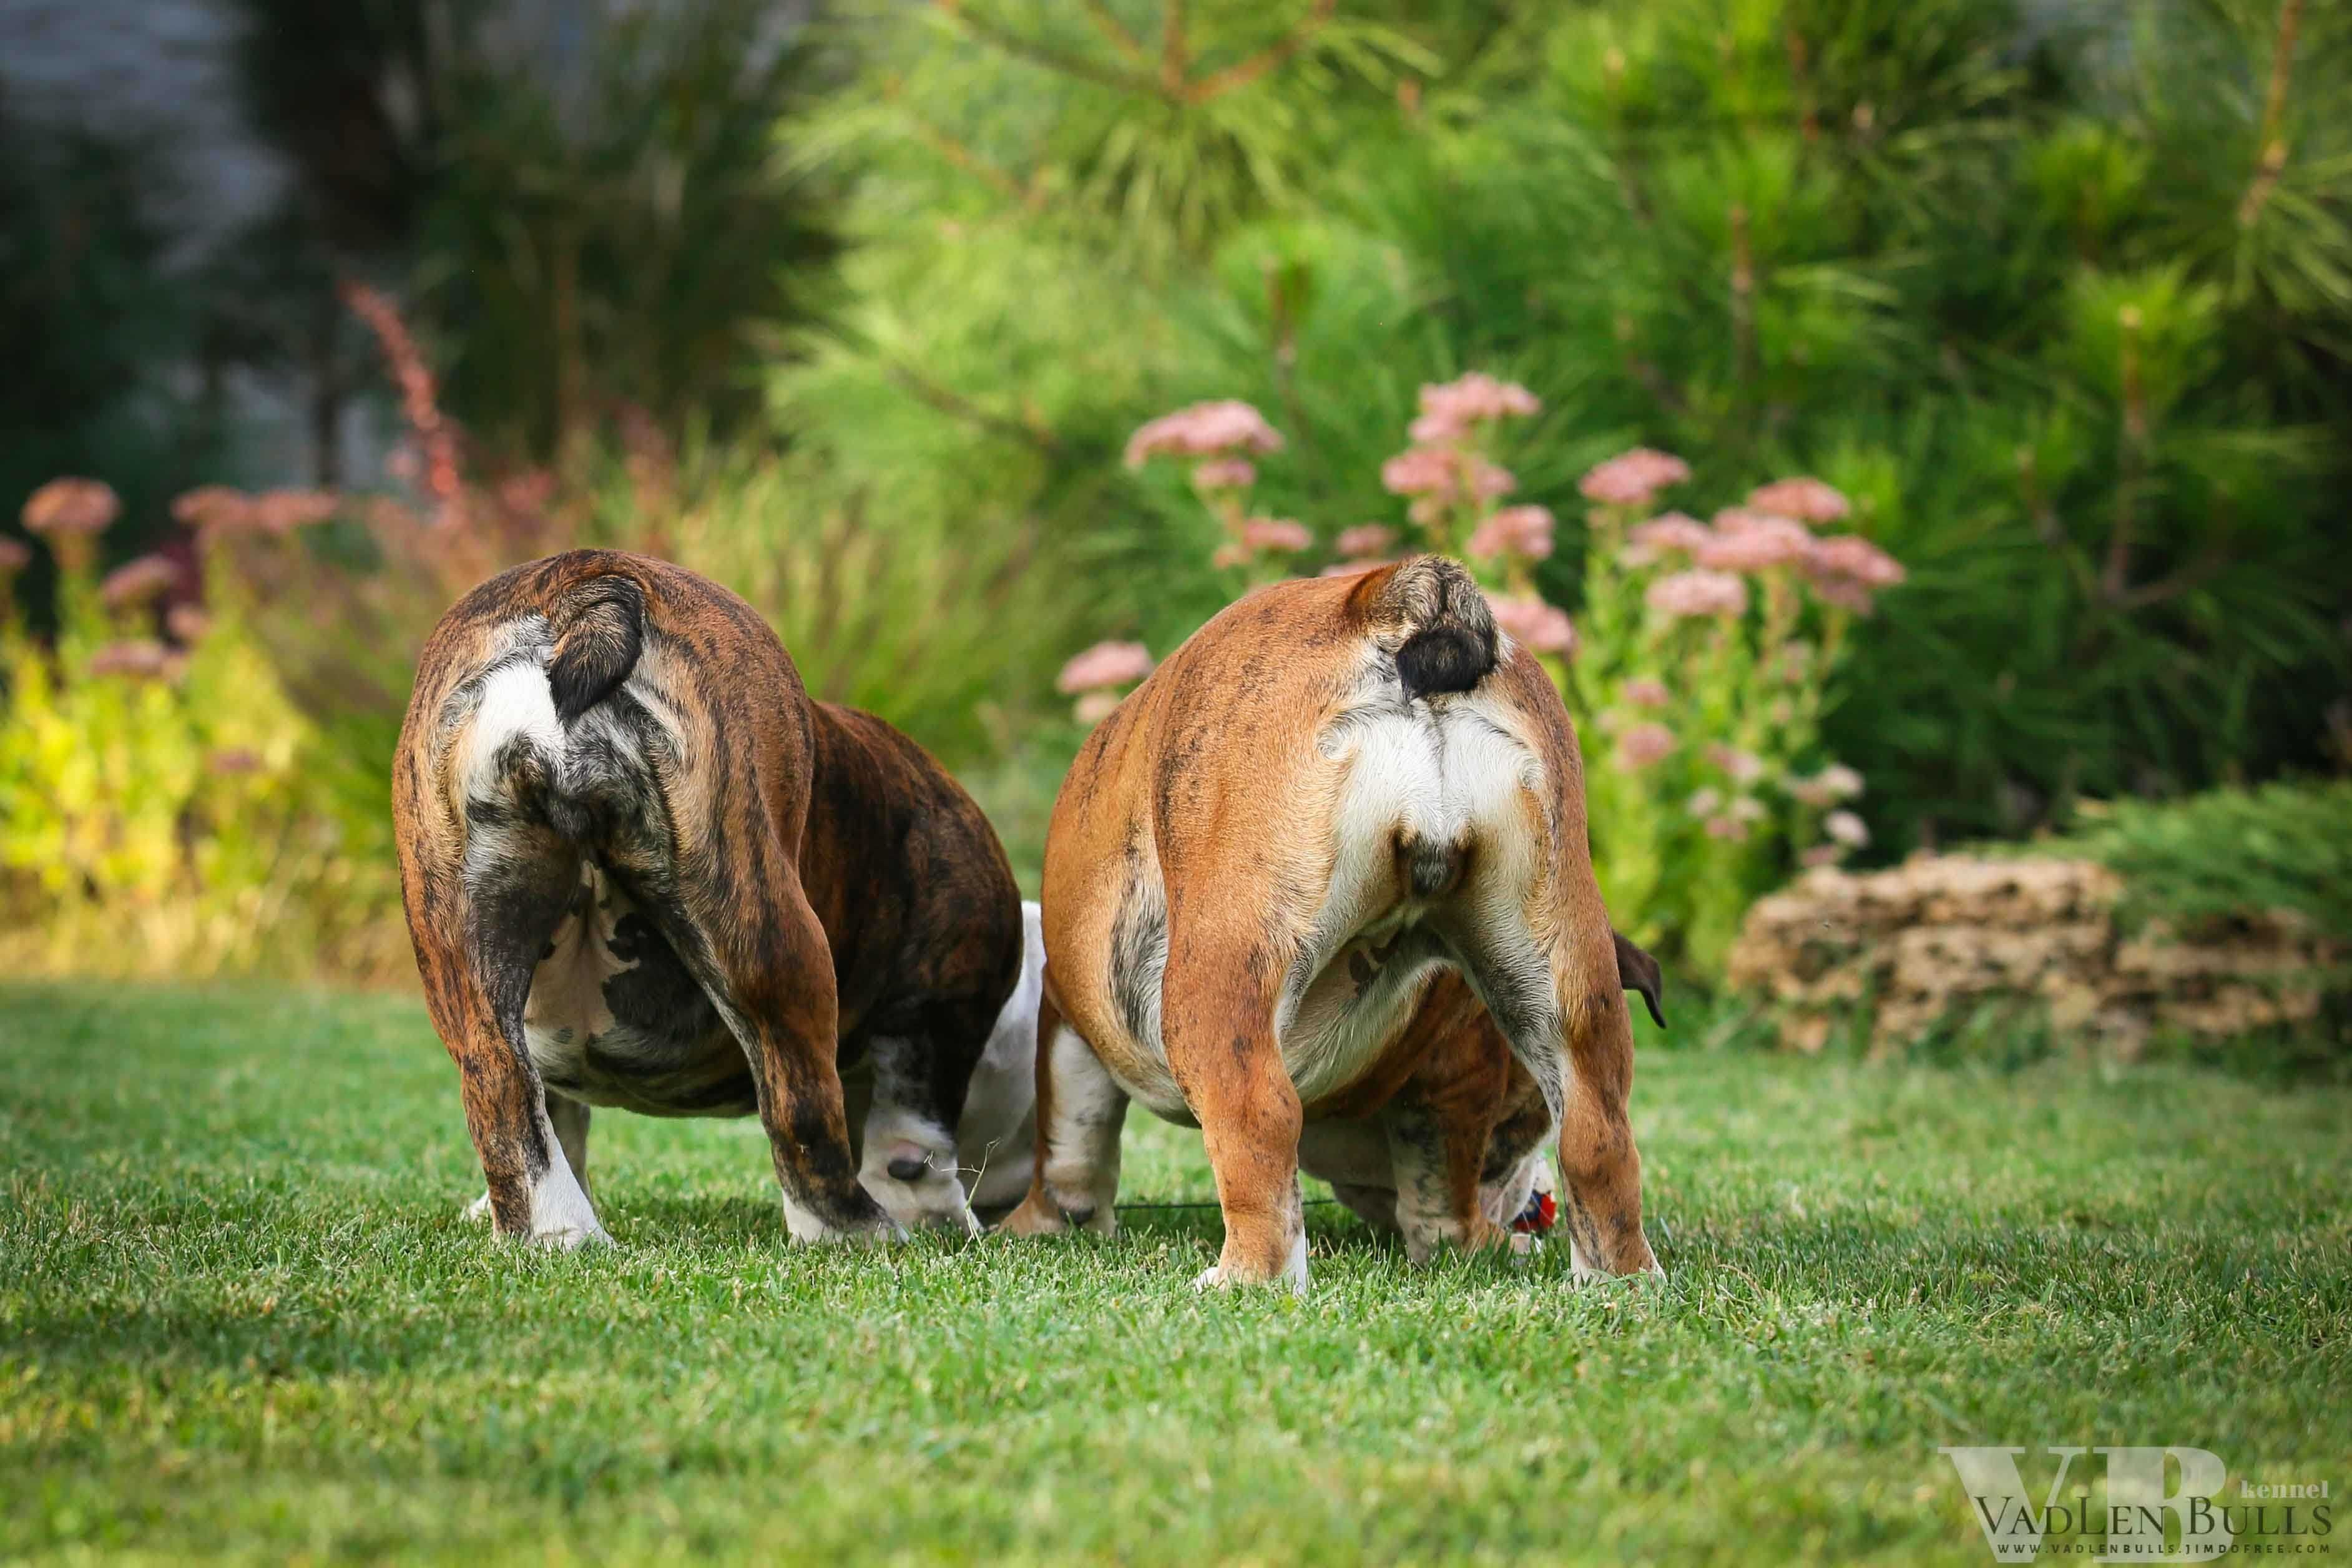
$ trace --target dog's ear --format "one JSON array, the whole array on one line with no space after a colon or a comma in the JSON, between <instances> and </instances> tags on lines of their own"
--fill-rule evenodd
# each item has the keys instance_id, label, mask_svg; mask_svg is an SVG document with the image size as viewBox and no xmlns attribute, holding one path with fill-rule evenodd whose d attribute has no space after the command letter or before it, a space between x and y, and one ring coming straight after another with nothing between
<instances>
[{"instance_id":1,"label":"dog's ear","mask_svg":"<svg viewBox=\"0 0 2352 1568\"><path fill-rule=\"evenodd\" d=\"M1661 1028L1667 1025L1662 1008L1663 976L1659 964L1651 954L1612 930L1621 984L1626 991L1639 993L1643 996L1651 1016Z\"/></svg>"}]
</instances>

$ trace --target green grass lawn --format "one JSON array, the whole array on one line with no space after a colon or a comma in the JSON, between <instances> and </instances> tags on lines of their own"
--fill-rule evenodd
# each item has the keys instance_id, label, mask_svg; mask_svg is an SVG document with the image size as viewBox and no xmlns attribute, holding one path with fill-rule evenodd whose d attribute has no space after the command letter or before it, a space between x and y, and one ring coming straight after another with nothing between
<instances>
[{"instance_id":1,"label":"green grass lawn","mask_svg":"<svg viewBox=\"0 0 2352 1568\"><path fill-rule=\"evenodd\" d=\"M1475 1258L1416 1271L1335 1207L1311 1209L1311 1294L1195 1298L1187 1282L1214 1254L1214 1213L1133 1213L1116 1244L918 1243L883 1252L790 1249L756 1126L599 1117L592 1168L617 1250L558 1258L494 1246L458 1212L478 1188L449 1064L414 1002L233 988L144 990L90 985L0 992L0 1560L998 1561L1992 1561L1939 1444L2024 1444L2027 1487L2040 1500L2051 1445L2189 1444L2221 1455L2235 1479L2352 1484L2352 1090L2280 1091L2176 1067L2109 1071L2055 1061L2007 1075L1645 1048L1634 1102L1665 1287L1572 1289L1562 1247L1525 1265ZM1129 1135L1129 1199L1169 1202L1210 1193L1196 1137L1139 1118Z\"/></svg>"}]
</instances>

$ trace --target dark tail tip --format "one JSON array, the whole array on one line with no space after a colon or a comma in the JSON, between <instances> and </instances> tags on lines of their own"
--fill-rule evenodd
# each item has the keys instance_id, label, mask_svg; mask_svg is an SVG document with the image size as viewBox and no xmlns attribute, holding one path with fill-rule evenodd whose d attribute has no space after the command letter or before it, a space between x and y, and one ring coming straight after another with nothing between
<instances>
[{"instance_id":1,"label":"dark tail tip","mask_svg":"<svg viewBox=\"0 0 2352 1568\"><path fill-rule=\"evenodd\" d=\"M1409 697L1471 690L1493 668L1496 654L1491 637L1482 640L1472 628L1454 624L1440 624L1415 634L1403 644L1395 657L1399 678Z\"/></svg>"},{"instance_id":2,"label":"dark tail tip","mask_svg":"<svg viewBox=\"0 0 2352 1568\"><path fill-rule=\"evenodd\" d=\"M1372 577L1375 616L1407 633L1395 656L1397 672L1409 698L1470 690L1496 668L1498 658L1498 635L1486 600L1465 567L1443 557L1425 555L1407 559L1381 577Z\"/></svg>"},{"instance_id":3,"label":"dark tail tip","mask_svg":"<svg viewBox=\"0 0 2352 1568\"><path fill-rule=\"evenodd\" d=\"M645 607L642 591L635 581L623 576L599 576L577 584L559 594L549 617L556 637L546 672L558 719L567 724L609 696L628 676L641 654Z\"/></svg>"}]
</instances>

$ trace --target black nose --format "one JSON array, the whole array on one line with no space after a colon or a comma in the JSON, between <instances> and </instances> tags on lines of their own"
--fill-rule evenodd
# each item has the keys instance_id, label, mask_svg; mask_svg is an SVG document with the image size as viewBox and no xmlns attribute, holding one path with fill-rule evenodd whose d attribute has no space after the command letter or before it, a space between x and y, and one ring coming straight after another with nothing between
<instances>
[{"instance_id":1,"label":"black nose","mask_svg":"<svg viewBox=\"0 0 2352 1568\"><path fill-rule=\"evenodd\" d=\"M928 1163L920 1157L904 1156L889 1162L887 1168L889 1175L894 1179L905 1183L913 1183L923 1179L929 1173Z\"/></svg>"}]
</instances>

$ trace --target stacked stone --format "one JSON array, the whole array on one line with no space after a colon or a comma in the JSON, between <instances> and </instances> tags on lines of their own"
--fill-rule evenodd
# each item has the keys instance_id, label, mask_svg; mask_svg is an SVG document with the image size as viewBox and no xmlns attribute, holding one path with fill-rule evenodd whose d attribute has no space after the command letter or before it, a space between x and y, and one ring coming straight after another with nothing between
<instances>
[{"instance_id":1,"label":"stacked stone","mask_svg":"<svg viewBox=\"0 0 2352 1568\"><path fill-rule=\"evenodd\" d=\"M1866 1008L1873 1051L1898 1050L1951 1015L1991 1003L2042 1009L2058 1031L2101 1039L2122 1056L2136 1056L2153 1032L2219 1037L2315 1018L2332 976L2341 979L2348 952L2291 911L2258 911L2179 931L2156 921L2126 934L2116 916L2123 885L2110 870L2086 860L1922 856L1890 870L1857 875L1822 867L1751 908L1728 963L1731 984L1779 1005L1784 1044L1818 1051L1838 1021Z\"/></svg>"}]
</instances>

